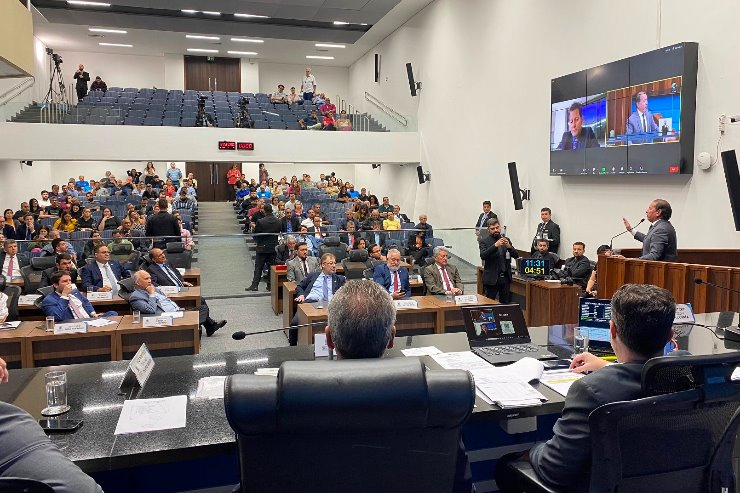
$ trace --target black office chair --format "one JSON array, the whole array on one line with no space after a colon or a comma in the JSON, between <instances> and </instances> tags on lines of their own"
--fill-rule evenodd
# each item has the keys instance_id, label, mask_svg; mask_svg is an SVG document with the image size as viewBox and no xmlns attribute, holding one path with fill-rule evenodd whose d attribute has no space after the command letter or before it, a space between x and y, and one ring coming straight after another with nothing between
<instances>
[{"instance_id":1,"label":"black office chair","mask_svg":"<svg viewBox=\"0 0 740 493\"><path fill-rule=\"evenodd\" d=\"M40 295L34 302L34 306L40 310L41 310L43 298L53 291L53 286L48 286L46 287L38 288L37 291Z\"/></svg>"},{"instance_id":2,"label":"black office chair","mask_svg":"<svg viewBox=\"0 0 740 493\"><path fill-rule=\"evenodd\" d=\"M0 491L7 493L54 493L53 488L39 481L25 478L19 478L7 477L5 478L0 478Z\"/></svg>"},{"instance_id":3,"label":"black office chair","mask_svg":"<svg viewBox=\"0 0 740 493\"><path fill-rule=\"evenodd\" d=\"M118 296L124 300L128 301L131 295L135 289L133 276L129 278L118 280L119 291L118 292Z\"/></svg>"},{"instance_id":4,"label":"black office chair","mask_svg":"<svg viewBox=\"0 0 740 493\"><path fill-rule=\"evenodd\" d=\"M1 290L8 298L7 304L8 314L7 321L14 321L18 320L19 316L18 309L18 304L19 298L22 293L22 289L17 286L7 286Z\"/></svg>"},{"instance_id":5,"label":"black office chair","mask_svg":"<svg viewBox=\"0 0 740 493\"><path fill-rule=\"evenodd\" d=\"M40 287L42 278L43 271L47 269L55 266L55 256L46 256L42 257L34 257L30 259L30 264L20 268L20 271L24 281L23 292L26 294L33 294Z\"/></svg>"},{"instance_id":6,"label":"black office chair","mask_svg":"<svg viewBox=\"0 0 740 493\"><path fill-rule=\"evenodd\" d=\"M183 242L171 242L167 244L166 252L167 260L176 268L181 268L190 269L192 264L192 251L185 249Z\"/></svg>"},{"instance_id":7,"label":"black office chair","mask_svg":"<svg viewBox=\"0 0 740 493\"><path fill-rule=\"evenodd\" d=\"M318 246L318 256L320 257L326 253L330 253L334 255L337 262L340 262L348 256L347 251L347 244L341 242L338 236L329 236L323 239L325 240Z\"/></svg>"},{"instance_id":8,"label":"black office chair","mask_svg":"<svg viewBox=\"0 0 740 493\"><path fill-rule=\"evenodd\" d=\"M347 279L362 279L364 270L370 267L370 262L368 262L368 252L364 249L357 249L349 252L349 257L340 261L344 269L344 274Z\"/></svg>"},{"instance_id":9,"label":"black office chair","mask_svg":"<svg viewBox=\"0 0 740 493\"><path fill-rule=\"evenodd\" d=\"M429 371L417 358L390 358L386 359L326 361L293 361L283 363L277 379L244 374L232 375L226 380L224 401L227 419L236 433L240 463L242 492L280 492L299 491L306 493L333 491L388 493L415 491L449 493L452 489L459 450L461 428L472 412L475 395L473 378L465 371Z\"/></svg>"}]
</instances>

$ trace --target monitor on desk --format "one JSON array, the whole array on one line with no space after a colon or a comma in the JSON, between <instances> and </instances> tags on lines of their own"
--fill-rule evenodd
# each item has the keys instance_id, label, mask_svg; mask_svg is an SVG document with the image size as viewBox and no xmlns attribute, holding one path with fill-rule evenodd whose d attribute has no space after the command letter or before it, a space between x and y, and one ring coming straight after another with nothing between
<instances>
[{"instance_id":1,"label":"monitor on desk","mask_svg":"<svg viewBox=\"0 0 740 493\"><path fill-rule=\"evenodd\" d=\"M598 352L613 352L610 341L611 300L591 298L581 298L579 310L579 326L582 330L587 328L589 339L589 350L594 350Z\"/></svg>"}]
</instances>

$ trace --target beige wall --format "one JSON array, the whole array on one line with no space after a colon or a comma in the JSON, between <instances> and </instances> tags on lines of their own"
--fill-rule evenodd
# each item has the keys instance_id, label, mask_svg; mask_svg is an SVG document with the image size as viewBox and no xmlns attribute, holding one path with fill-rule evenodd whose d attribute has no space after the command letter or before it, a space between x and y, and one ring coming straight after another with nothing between
<instances>
[{"instance_id":1,"label":"beige wall","mask_svg":"<svg viewBox=\"0 0 740 493\"><path fill-rule=\"evenodd\" d=\"M33 40L33 30L31 13L19 2L15 0L0 0L0 57L28 76L34 75Z\"/></svg>"}]
</instances>

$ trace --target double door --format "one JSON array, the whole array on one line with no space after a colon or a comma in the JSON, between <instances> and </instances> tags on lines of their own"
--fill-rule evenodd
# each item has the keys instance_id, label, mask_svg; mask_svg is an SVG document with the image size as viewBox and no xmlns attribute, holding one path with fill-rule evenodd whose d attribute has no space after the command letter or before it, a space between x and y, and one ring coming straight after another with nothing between
<instances>
[{"instance_id":1,"label":"double door","mask_svg":"<svg viewBox=\"0 0 740 493\"><path fill-rule=\"evenodd\" d=\"M186 162L186 174L192 172L198 183L198 202L211 202L232 200L233 188L227 181L226 175L235 163L219 162ZM236 163L239 169L241 170L241 163Z\"/></svg>"},{"instance_id":2,"label":"double door","mask_svg":"<svg viewBox=\"0 0 740 493\"><path fill-rule=\"evenodd\" d=\"M241 92L241 81L240 58L233 58L190 56L184 56L185 72L185 89L201 91L216 91Z\"/></svg>"}]
</instances>

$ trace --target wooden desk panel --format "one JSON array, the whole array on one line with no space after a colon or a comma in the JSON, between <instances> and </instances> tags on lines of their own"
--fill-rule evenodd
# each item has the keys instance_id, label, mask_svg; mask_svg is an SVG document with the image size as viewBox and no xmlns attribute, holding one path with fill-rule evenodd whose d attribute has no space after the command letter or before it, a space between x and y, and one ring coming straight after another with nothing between
<instances>
[{"instance_id":1,"label":"wooden desk panel","mask_svg":"<svg viewBox=\"0 0 740 493\"><path fill-rule=\"evenodd\" d=\"M28 367L26 359L27 355L26 350L26 337L35 327L37 323L22 322L17 329L0 330L0 355L6 362L9 369L23 368Z\"/></svg>"},{"instance_id":2,"label":"wooden desk panel","mask_svg":"<svg viewBox=\"0 0 740 493\"><path fill-rule=\"evenodd\" d=\"M28 323L33 328L26 336L26 358L25 367L30 368L36 367L38 362L43 367L49 360L56 361L61 360L68 364L83 362L88 362L92 360L103 361L111 361L116 359L116 331L122 317L107 317L116 323L102 327L89 327L87 333L57 335L53 333L49 333L39 327L39 323Z\"/></svg>"},{"instance_id":3,"label":"wooden desk panel","mask_svg":"<svg viewBox=\"0 0 740 493\"><path fill-rule=\"evenodd\" d=\"M116 331L117 347L116 360L130 359L138 350L142 343L146 343L151 353L155 356L163 351L169 355L174 352L181 354L198 354L200 345L199 328L199 311L185 311L183 317L174 319L173 326L161 327L151 327L143 328L142 323L133 324L131 315L127 315L123 317Z\"/></svg>"},{"instance_id":4,"label":"wooden desk panel","mask_svg":"<svg viewBox=\"0 0 740 493\"><path fill-rule=\"evenodd\" d=\"M275 266L271 266L270 269L271 291L271 305L275 315L279 315L283 310L283 291L282 287L287 278L287 270L283 271L278 271Z\"/></svg>"},{"instance_id":5,"label":"wooden desk panel","mask_svg":"<svg viewBox=\"0 0 740 493\"><path fill-rule=\"evenodd\" d=\"M296 312L297 303L295 302L297 283L290 281L285 281L282 288L283 294L283 327L287 327L291 325L292 319Z\"/></svg>"},{"instance_id":6,"label":"wooden desk panel","mask_svg":"<svg viewBox=\"0 0 740 493\"><path fill-rule=\"evenodd\" d=\"M579 297L581 290L579 286L570 286L544 281L536 281L528 283L528 292L529 308L527 314L527 324L531 327L568 324L574 324L578 323Z\"/></svg>"},{"instance_id":7,"label":"wooden desk panel","mask_svg":"<svg viewBox=\"0 0 740 493\"><path fill-rule=\"evenodd\" d=\"M199 267L194 267L189 269L185 269L185 272L183 276L184 280L196 286L201 286L202 282L201 277L201 271Z\"/></svg>"}]
</instances>

